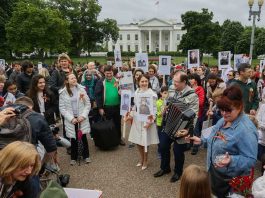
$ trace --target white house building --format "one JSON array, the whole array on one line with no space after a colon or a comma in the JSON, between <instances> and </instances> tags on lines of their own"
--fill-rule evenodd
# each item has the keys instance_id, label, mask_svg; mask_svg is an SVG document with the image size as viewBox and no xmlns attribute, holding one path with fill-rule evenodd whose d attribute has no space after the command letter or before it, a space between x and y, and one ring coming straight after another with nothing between
<instances>
[{"instance_id":1,"label":"white house building","mask_svg":"<svg viewBox=\"0 0 265 198\"><path fill-rule=\"evenodd\" d=\"M172 20L164 20L157 18L153 18L148 20L137 23L126 24L122 25L118 25L119 29L119 38L115 44L111 39L108 43L108 51L113 51L116 44L120 46L121 51L130 52L128 51L137 52L149 52L156 51L154 52L163 51L176 51L182 37L182 35L186 33L186 31L181 29L183 25Z\"/></svg>"}]
</instances>

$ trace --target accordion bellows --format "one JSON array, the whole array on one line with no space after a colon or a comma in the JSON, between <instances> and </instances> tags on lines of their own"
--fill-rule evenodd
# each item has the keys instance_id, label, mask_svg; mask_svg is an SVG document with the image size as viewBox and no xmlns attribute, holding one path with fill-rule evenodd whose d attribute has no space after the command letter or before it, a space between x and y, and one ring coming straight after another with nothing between
<instances>
[{"instance_id":1,"label":"accordion bellows","mask_svg":"<svg viewBox=\"0 0 265 198\"><path fill-rule=\"evenodd\" d=\"M190 127L193 123L193 119L194 119L196 115L195 113L192 109L188 108L188 105L180 101L177 101L169 103L168 107L163 117L163 130L171 139L176 140L188 134L186 134L182 136L176 133L179 131L185 129L189 129Z\"/></svg>"}]
</instances>

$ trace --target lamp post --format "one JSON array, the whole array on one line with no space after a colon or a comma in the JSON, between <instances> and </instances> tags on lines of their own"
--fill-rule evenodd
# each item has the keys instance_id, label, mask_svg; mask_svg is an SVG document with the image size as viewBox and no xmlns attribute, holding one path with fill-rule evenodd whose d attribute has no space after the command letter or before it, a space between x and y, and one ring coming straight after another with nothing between
<instances>
[{"instance_id":1,"label":"lamp post","mask_svg":"<svg viewBox=\"0 0 265 198\"><path fill-rule=\"evenodd\" d=\"M258 0L258 2L259 10L257 11L253 11L252 9L254 2L254 0L248 0L249 8L250 8L249 13L249 20L250 22L252 15L253 17L252 30L251 39L250 50L249 57L251 60L252 62L252 57L254 45L254 39L255 27L256 17L258 17L257 20L260 21L261 8L264 2L264 0Z\"/></svg>"}]
</instances>

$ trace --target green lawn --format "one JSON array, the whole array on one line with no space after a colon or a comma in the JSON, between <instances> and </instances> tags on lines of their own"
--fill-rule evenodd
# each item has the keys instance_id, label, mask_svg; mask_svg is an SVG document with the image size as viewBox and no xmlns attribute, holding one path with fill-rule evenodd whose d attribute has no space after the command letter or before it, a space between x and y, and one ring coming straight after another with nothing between
<instances>
[{"instance_id":1,"label":"green lawn","mask_svg":"<svg viewBox=\"0 0 265 198\"><path fill-rule=\"evenodd\" d=\"M87 63L91 61L96 61L100 63L101 64L106 64L107 62L107 58L105 57L79 57L77 58L72 58L72 59L75 64L80 63L82 64ZM207 58L203 58L203 63L207 63L211 66L216 65L218 65L218 60L212 57L209 58L205 57ZM172 60L173 58L172 62L175 62L173 63L178 64L184 62L186 57L173 57ZM50 65L51 64L58 59L56 58L47 58L49 59L45 59L43 62ZM253 66L259 64L260 61L258 59L254 59L252 65ZM41 60L35 59L32 60L34 64L36 64ZM124 57L124 60L128 59L131 57ZM232 63L233 65L233 61L232 59ZM10 62L10 59L9 61L6 62ZM151 57L154 58L156 57ZM157 56L156 58L158 58ZM154 62L156 62L155 60Z\"/></svg>"}]
</instances>

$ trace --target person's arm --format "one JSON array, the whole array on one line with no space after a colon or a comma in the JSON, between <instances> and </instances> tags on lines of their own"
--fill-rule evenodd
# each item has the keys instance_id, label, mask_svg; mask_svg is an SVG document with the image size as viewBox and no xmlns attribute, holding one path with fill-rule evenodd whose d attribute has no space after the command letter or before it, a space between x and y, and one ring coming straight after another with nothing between
<instances>
[{"instance_id":1,"label":"person's arm","mask_svg":"<svg viewBox=\"0 0 265 198\"><path fill-rule=\"evenodd\" d=\"M253 167L255 166L257 160L258 142L257 132L254 129L250 128L253 130L249 130L249 128L245 128L244 134L243 132L238 138L237 145L238 150L238 154L236 155L230 155L231 159L231 160L227 167L229 169L232 171L240 172L244 172L249 170Z\"/></svg>"},{"instance_id":2,"label":"person's arm","mask_svg":"<svg viewBox=\"0 0 265 198\"><path fill-rule=\"evenodd\" d=\"M83 102L84 104L84 108L81 115L83 118L87 118L88 115L91 109L91 105L90 100L88 96L85 91L86 90L82 90L80 93L84 95L83 100L82 98L80 102Z\"/></svg>"},{"instance_id":3,"label":"person's arm","mask_svg":"<svg viewBox=\"0 0 265 198\"><path fill-rule=\"evenodd\" d=\"M21 92L23 91L22 88L22 81L21 77L22 73L18 75L16 81L16 85L18 90Z\"/></svg>"},{"instance_id":4,"label":"person's arm","mask_svg":"<svg viewBox=\"0 0 265 198\"><path fill-rule=\"evenodd\" d=\"M58 92L61 87L58 86L59 71L58 70L54 70L52 73L52 74L48 82L48 84L51 90L55 92Z\"/></svg>"},{"instance_id":5,"label":"person's arm","mask_svg":"<svg viewBox=\"0 0 265 198\"><path fill-rule=\"evenodd\" d=\"M103 93L103 88L104 90L103 86L103 82L100 80L99 80L96 85L95 90L95 97L97 105L97 106L99 109L103 109L103 104L104 106L103 101L103 96L104 98Z\"/></svg>"},{"instance_id":6,"label":"person's arm","mask_svg":"<svg viewBox=\"0 0 265 198\"><path fill-rule=\"evenodd\" d=\"M71 121L75 118L74 117L73 113L70 113L68 108L67 110L67 104L66 104L67 102L65 98L67 96L63 93L60 93L59 98L59 108L60 112L64 118L70 122L73 122Z\"/></svg>"},{"instance_id":7,"label":"person's arm","mask_svg":"<svg viewBox=\"0 0 265 198\"><path fill-rule=\"evenodd\" d=\"M251 102L252 105L250 110L255 110L256 112L259 106L259 100L258 93L256 85L255 86L253 82L252 81L254 93L252 104Z\"/></svg>"}]
</instances>

